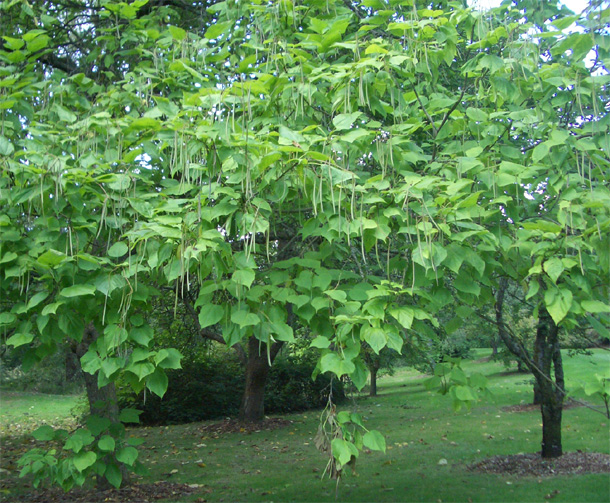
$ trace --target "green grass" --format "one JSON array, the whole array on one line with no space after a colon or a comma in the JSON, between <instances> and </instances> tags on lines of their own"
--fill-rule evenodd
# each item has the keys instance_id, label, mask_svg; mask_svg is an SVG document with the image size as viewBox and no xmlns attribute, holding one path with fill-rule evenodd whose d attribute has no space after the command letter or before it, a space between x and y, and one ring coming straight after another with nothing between
<instances>
[{"instance_id":1,"label":"green grass","mask_svg":"<svg viewBox=\"0 0 610 503\"><path fill-rule=\"evenodd\" d=\"M357 463L355 475L347 474L340 483L336 501L422 501L497 502L502 501L543 502L547 494L560 490L552 501L591 502L607 501L610 494L610 478L605 474L543 478L485 475L468 471L466 465L493 455L539 451L541 432L539 412L504 412L503 407L532 401L530 376L507 372L500 364L481 360L489 352L476 354L477 360L464 364L466 371L481 371L488 375L495 400L482 402L470 411L453 412L449 398L425 391L421 374L405 368L380 380L378 398L359 397L346 408L355 408L365 417L367 427L385 432L388 448L386 453L362 454ZM335 482L320 478L325 466L325 459L315 449L313 439L318 425L319 411L286 416L293 424L281 430L228 434L214 438L201 430L201 423L169 427L132 429L129 433L146 439L141 455L151 471L142 481L149 482L164 480L201 485L198 493L185 497L180 501L195 501L199 498L209 501L335 501ZM585 407L564 410L563 441L565 451L610 452L608 418ZM610 352L595 351L592 358L582 355L564 358L569 387L573 387L589 373L602 370L610 365ZM449 462L446 466L437 464L443 458ZM3 398L3 414L6 408Z\"/></svg>"},{"instance_id":2,"label":"green grass","mask_svg":"<svg viewBox=\"0 0 610 503\"><path fill-rule=\"evenodd\" d=\"M18 392L3 388L0 391L0 435L13 435L26 433L32 431L42 424L47 424L67 426L74 423L76 415L80 409L84 409L85 402L81 395L55 395L30 392Z\"/></svg>"}]
</instances>

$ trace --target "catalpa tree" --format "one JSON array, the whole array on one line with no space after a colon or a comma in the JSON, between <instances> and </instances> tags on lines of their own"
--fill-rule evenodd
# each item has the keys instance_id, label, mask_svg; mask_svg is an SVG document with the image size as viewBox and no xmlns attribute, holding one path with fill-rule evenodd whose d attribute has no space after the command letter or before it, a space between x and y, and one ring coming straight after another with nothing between
<instances>
[{"instance_id":1,"label":"catalpa tree","mask_svg":"<svg viewBox=\"0 0 610 503\"><path fill-rule=\"evenodd\" d=\"M362 343L376 353L434 336L437 312L452 302L463 304L457 313L467 317L470 306L493 303L495 282L507 275L529 285L532 300L538 304L541 357L530 367L561 407L562 383L550 380L552 360L558 377L556 328L589 321L599 328L607 312L608 224L606 74L592 75L584 60L593 48L600 66L607 57L606 11L590 11L580 19L564 9L531 10L527 2L482 13L455 3L312 1L218 2L207 7L151 2L83 2L77 16L69 16L60 3L3 3L6 35L2 38L0 160L2 167L0 190L2 329L8 345L28 347L25 368L68 342L80 356L92 412L86 426L73 432L39 429L37 438L62 440L63 452L33 451L23 459L24 472L51 478L67 489L93 475L117 487L137 465L137 449L124 440L122 422L137 420L137 411L117 411L112 386L121 375L133 388L163 395L168 383L164 370L181 365L178 351L152 349L155 335L146 312L160 288L169 288L196 320L202 335L236 348L246 365L247 383L241 416L259 420L266 373L282 343L293 341L296 326L308 326L321 353L317 371L348 377L360 388L367 382ZM334 414L332 407L318 446L330 455L330 473L336 475L366 447L384 450L383 436L367 429L356 414ZM437 378L444 380L456 406L474 403L485 380L439 365ZM578 20L584 32L564 31ZM544 455L559 455L554 447Z\"/></svg>"}]
</instances>

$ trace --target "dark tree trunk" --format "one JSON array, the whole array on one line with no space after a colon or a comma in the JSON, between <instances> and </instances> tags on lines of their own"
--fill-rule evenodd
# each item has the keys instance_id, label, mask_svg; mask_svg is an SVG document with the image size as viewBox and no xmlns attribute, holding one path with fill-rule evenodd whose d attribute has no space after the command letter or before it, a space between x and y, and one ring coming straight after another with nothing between
<instances>
[{"instance_id":1,"label":"dark tree trunk","mask_svg":"<svg viewBox=\"0 0 610 503\"><path fill-rule=\"evenodd\" d=\"M558 337L558 328L543 303L540 307L533 356L532 359L521 341L511 335L503 320L502 303L508 282L506 278L501 278L496 298L496 319L500 337L510 351L523 361L535 378L535 394L539 394L543 427L542 449L541 454L543 458L554 458L562 455L562 446L561 429L563 401L565 392L563 368Z\"/></svg>"},{"instance_id":2,"label":"dark tree trunk","mask_svg":"<svg viewBox=\"0 0 610 503\"><path fill-rule=\"evenodd\" d=\"M92 374L82 371L90 410L90 414L106 418L113 423L119 423L119 410L115 385L111 383L100 388L98 386L98 373ZM85 328L82 340L74 349L74 351L79 360L87 351L90 345L98 338L99 334L93 323L89 323ZM101 476L97 476L97 487L101 490L111 489L112 487L105 477ZM129 483L129 474L123 465L119 464L121 471L123 480L122 484L125 485ZM111 461L112 456L108 455L111 458L107 461Z\"/></svg>"},{"instance_id":3,"label":"dark tree trunk","mask_svg":"<svg viewBox=\"0 0 610 503\"><path fill-rule=\"evenodd\" d=\"M496 356L497 356L498 352L498 336L497 338L494 334L491 339L492 351L492 358Z\"/></svg>"},{"instance_id":4,"label":"dark tree trunk","mask_svg":"<svg viewBox=\"0 0 610 503\"><path fill-rule=\"evenodd\" d=\"M111 383L101 388L98 388L98 378L97 373L92 375L86 372L82 372L84 378L87 396L91 414L107 418L113 422L118 422L119 418L119 411L116 394L115 385ZM82 340L76 347L76 356L80 359L87 351L90 345L98 338L99 334L93 323L91 323L86 326Z\"/></svg>"},{"instance_id":5,"label":"dark tree trunk","mask_svg":"<svg viewBox=\"0 0 610 503\"><path fill-rule=\"evenodd\" d=\"M370 387L369 396L373 397L378 395L377 394L377 376L378 370L374 365L370 370Z\"/></svg>"},{"instance_id":6,"label":"dark tree trunk","mask_svg":"<svg viewBox=\"0 0 610 503\"><path fill-rule=\"evenodd\" d=\"M81 372L79 358L75 352L68 347L65 358L65 382L70 383L75 382L81 378L82 374Z\"/></svg>"},{"instance_id":7,"label":"dark tree trunk","mask_svg":"<svg viewBox=\"0 0 610 503\"><path fill-rule=\"evenodd\" d=\"M534 375L539 392L543 427L542 458L554 458L562 455L562 441L561 428L564 391L564 384L563 369L558 337L558 328L543 304L539 310L539 316L534 349ZM554 368L554 380L551 372Z\"/></svg>"},{"instance_id":8,"label":"dark tree trunk","mask_svg":"<svg viewBox=\"0 0 610 503\"><path fill-rule=\"evenodd\" d=\"M535 379L533 387L533 400L532 404L535 405L541 405L542 399L541 391L537 381Z\"/></svg>"},{"instance_id":9,"label":"dark tree trunk","mask_svg":"<svg viewBox=\"0 0 610 503\"><path fill-rule=\"evenodd\" d=\"M240 421L251 423L259 422L263 420L264 416L264 399L266 383L270 367L268 362L273 362L282 345L281 341L272 344L268 355L266 345L253 337L248 338L248 349L245 364L245 387L240 408L239 417Z\"/></svg>"}]
</instances>

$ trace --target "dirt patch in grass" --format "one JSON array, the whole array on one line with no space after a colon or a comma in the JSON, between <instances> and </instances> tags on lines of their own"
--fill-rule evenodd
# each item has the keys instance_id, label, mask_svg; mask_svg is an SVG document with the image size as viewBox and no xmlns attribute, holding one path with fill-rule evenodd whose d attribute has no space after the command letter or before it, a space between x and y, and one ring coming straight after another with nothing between
<instances>
[{"instance_id":1,"label":"dirt patch in grass","mask_svg":"<svg viewBox=\"0 0 610 503\"><path fill-rule=\"evenodd\" d=\"M293 421L281 418L265 418L264 420L256 423L247 423L232 419L228 419L224 421L207 425L204 425L198 428L199 431L205 434L218 436L227 433L250 433L280 429L293 424Z\"/></svg>"},{"instance_id":2,"label":"dirt patch in grass","mask_svg":"<svg viewBox=\"0 0 610 503\"><path fill-rule=\"evenodd\" d=\"M543 459L539 453L530 453L491 457L477 463L467 466L470 471L486 473L506 474L522 476L544 477L558 475L569 475L591 473L610 473L610 455L601 453L588 453L580 451L566 453L559 458Z\"/></svg>"},{"instance_id":3,"label":"dirt patch in grass","mask_svg":"<svg viewBox=\"0 0 610 503\"><path fill-rule=\"evenodd\" d=\"M137 484L119 489L112 489L104 491L89 489L76 488L67 493L60 489L56 488L34 491L27 494L7 496L5 493L0 496L0 501L26 503L113 503L148 503L163 499L169 499L177 502L182 496L200 491L200 486L196 484L189 485L166 482L158 482L151 484Z\"/></svg>"}]
</instances>

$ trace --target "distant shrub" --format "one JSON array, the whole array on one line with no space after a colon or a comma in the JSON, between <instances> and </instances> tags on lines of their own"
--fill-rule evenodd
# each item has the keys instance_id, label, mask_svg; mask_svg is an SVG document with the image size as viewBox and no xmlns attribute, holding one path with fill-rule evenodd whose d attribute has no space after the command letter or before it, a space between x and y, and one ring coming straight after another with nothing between
<instances>
[{"instance_id":1,"label":"distant shrub","mask_svg":"<svg viewBox=\"0 0 610 503\"><path fill-rule=\"evenodd\" d=\"M467 359L471 357L471 351L473 348L473 341L469 338L467 334L460 330L459 330L447 336L438 341L438 362L443 362L447 357Z\"/></svg>"},{"instance_id":2,"label":"distant shrub","mask_svg":"<svg viewBox=\"0 0 610 503\"><path fill-rule=\"evenodd\" d=\"M82 392L84 383L78 364L78 360L71 354L65 346L59 346L56 352L33 365L29 371L23 371L22 363L27 357L27 349L25 346L14 349L8 349L0 358L0 387L17 391L30 391L49 394L74 394Z\"/></svg>"},{"instance_id":3,"label":"distant shrub","mask_svg":"<svg viewBox=\"0 0 610 503\"><path fill-rule=\"evenodd\" d=\"M311 377L315 366L315 362L288 358L277 360L271 368L265 392L265 413L289 413L324 407L327 403L329 391L331 390L331 379L325 375L318 375L314 382ZM335 378L332 382L333 403L342 403L345 399L343 384Z\"/></svg>"},{"instance_id":4,"label":"distant shrub","mask_svg":"<svg viewBox=\"0 0 610 503\"><path fill-rule=\"evenodd\" d=\"M143 411L139 420L144 425L175 424L238 416L245 379L243 369L235 359L226 357L222 359L210 358L200 361L183 361L183 368L168 371L168 388L163 400L154 395L141 393L136 395L127 387L119 387L118 392L119 405L123 407L134 407ZM265 394L265 414L296 412L325 406L330 386L330 379L320 374L314 382L311 377L315 362L287 357L276 360L268 376ZM335 380L333 384L333 400L338 403L345 398L341 383Z\"/></svg>"}]
</instances>

